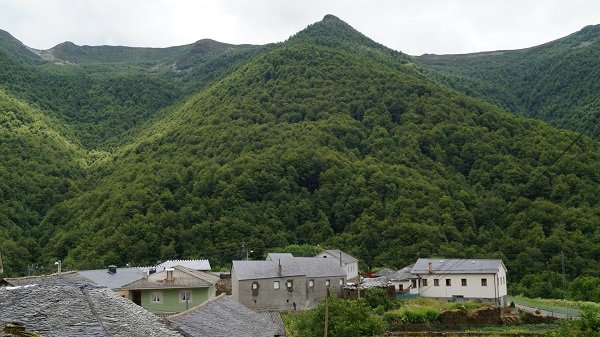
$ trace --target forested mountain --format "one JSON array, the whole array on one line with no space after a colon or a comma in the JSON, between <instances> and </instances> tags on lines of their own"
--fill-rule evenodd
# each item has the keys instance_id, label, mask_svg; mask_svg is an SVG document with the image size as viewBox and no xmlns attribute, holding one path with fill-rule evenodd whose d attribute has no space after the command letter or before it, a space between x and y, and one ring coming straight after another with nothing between
<instances>
[{"instance_id":1,"label":"forested mountain","mask_svg":"<svg viewBox=\"0 0 600 337\"><path fill-rule=\"evenodd\" d=\"M413 58L373 42L334 16L328 16L281 43L261 47L247 46L232 49L219 43L210 59L187 54L192 69L182 78L172 68L150 73L138 53L129 64L58 65L47 61L31 66L20 60L8 75L2 70L3 88L17 97L33 98L32 90L43 90L28 71L34 66L78 80L90 76L96 81L101 72L88 75L92 65L112 75L141 76L141 84L155 83L138 96L139 112L131 112L136 121L112 143L105 138L84 143L86 150L73 145L74 166L65 160L73 185L66 191L50 186L58 196L44 208L29 205L40 215L26 228L26 234L39 240L40 247L21 246L22 261L48 263L60 258L71 268L103 267L108 264L146 264L169 258L209 258L215 266L227 266L232 258L238 258L242 243L259 257L270 249L295 243L339 247L360 258L365 267L402 267L423 256L469 257L496 257L504 259L511 273L511 291L544 296L562 296L561 251L565 257L568 278L600 276L600 194L600 144L586 137L553 128L543 122L518 116L477 98L468 97L431 78L431 71L416 64ZM28 106L26 111L45 112L46 125L81 140L79 119L68 120L59 106L64 100L44 98L34 104L42 107L41 111ZM77 88L62 93L85 107L96 104L94 96L121 84L108 78L105 89L81 96ZM99 123L129 112L117 110L98 118ZM129 85L120 104L139 91ZM29 167L24 172L47 174L48 169ZM155 55L177 54L170 50L151 52ZM151 100L175 91L158 104ZM20 154L3 145L8 157ZM85 55L88 61L108 56ZM102 128L89 128L90 137Z\"/></svg>"},{"instance_id":2,"label":"forested mountain","mask_svg":"<svg viewBox=\"0 0 600 337\"><path fill-rule=\"evenodd\" d=\"M457 55L438 55L426 54L417 58L418 62L436 70L438 79L456 89L469 95L478 97L499 105L511 111L546 121L556 126L584 132L595 137L600 136L600 129L597 125L600 118L600 73L600 25L588 26L577 32L568 36L536 47L511 51L499 51Z\"/></svg>"}]
</instances>

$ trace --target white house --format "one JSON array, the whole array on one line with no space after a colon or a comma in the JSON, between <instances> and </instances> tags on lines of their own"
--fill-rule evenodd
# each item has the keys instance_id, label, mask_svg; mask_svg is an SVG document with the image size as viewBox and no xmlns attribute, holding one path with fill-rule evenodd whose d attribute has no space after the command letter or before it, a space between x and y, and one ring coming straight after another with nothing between
<instances>
[{"instance_id":1,"label":"white house","mask_svg":"<svg viewBox=\"0 0 600 337\"><path fill-rule=\"evenodd\" d=\"M350 282L359 282L360 280L358 270L358 259L357 259L342 251L337 249L333 249L331 250L326 250L315 256L317 257L337 259L335 260L341 261L341 265L345 270L347 275L346 279Z\"/></svg>"},{"instance_id":2,"label":"white house","mask_svg":"<svg viewBox=\"0 0 600 337\"><path fill-rule=\"evenodd\" d=\"M458 301L466 299L493 302L500 306L506 306L507 288L507 270L502 260L478 259L433 259L419 258L411 270L412 275L410 292L424 297L441 298L453 298Z\"/></svg>"}]
</instances>

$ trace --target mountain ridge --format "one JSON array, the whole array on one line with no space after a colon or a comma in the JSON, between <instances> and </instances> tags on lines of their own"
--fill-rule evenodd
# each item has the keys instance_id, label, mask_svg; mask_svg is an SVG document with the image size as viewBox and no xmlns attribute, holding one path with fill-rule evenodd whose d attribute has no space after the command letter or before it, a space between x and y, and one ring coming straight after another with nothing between
<instances>
[{"instance_id":1,"label":"mountain ridge","mask_svg":"<svg viewBox=\"0 0 600 337\"><path fill-rule=\"evenodd\" d=\"M543 122L512 114L482 99L470 97L444 84L411 58L372 41L335 17L328 16L281 43L217 53L213 58L192 60L192 71L155 71L157 87L134 86L148 81L146 68L117 65L77 65L70 67L47 64L40 68L16 68L15 80L23 70L50 68L57 83L76 83L82 77L109 73L106 82L89 81L90 92L63 85L64 95L95 109L115 101L111 111L82 114L72 104L59 111L74 109L72 125L90 127L92 135L105 129L77 120L86 116L111 121L158 106L151 100L171 86L185 85L153 113L131 121L131 127L114 137L125 137L75 176L73 194L55 193L63 198L38 217L20 239L8 238L4 241L26 242L26 237L39 243L22 260L47 264L62 258L65 267L96 268L111 264L148 264L158 259L209 258L214 266L224 266L239 256L241 242L260 255L275 248L297 243L340 248L360 258L363 268L378 266L404 267L420 255L465 258L502 257L512 274L512 292L538 296L562 296L561 283L561 250L565 257L568 277L593 276L600 266L596 256L600 232L595 223L600 212L599 181L600 143L568 131L555 129ZM138 97L141 110L126 111L128 97ZM33 82L22 91L38 94L43 82ZM11 258L20 253L12 244ZM8 156L22 156L8 148ZM97 147L90 147L85 154L92 155Z\"/></svg>"}]
</instances>

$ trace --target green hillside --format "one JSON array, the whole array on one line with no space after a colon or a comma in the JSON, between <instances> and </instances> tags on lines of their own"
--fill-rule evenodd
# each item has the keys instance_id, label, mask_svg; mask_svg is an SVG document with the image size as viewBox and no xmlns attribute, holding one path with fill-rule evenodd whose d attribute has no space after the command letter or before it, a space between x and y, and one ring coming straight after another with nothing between
<instances>
[{"instance_id":1,"label":"green hillside","mask_svg":"<svg viewBox=\"0 0 600 337\"><path fill-rule=\"evenodd\" d=\"M10 94L54 117L70 130L69 138L89 149L113 149L128 139L130 131L160 114L161 110L219 78L235 67L236 63L251 57L264 47L246 45L236 46L209 40L202 40L190 45L168 48L141 48L102 46L79 46L66 42L46 51L36 51L40 57L7 33L0 31L0 86Z\"/></svg>"},{"instance_id":2,"label":"green hillside","mask_svg":"<svg viewBox=\"0 0 600 337\"><path fill-rule=\"evenodd\" d=\"M40 226L42 219L50 208L63 201L74 197L79 191L78 183L87 164L88 155L62 136L54 121L48 118L32 107L8 95L0 89L0 201L0 245L4 260L5 273L10 274L20 274L26 272L27 264L40 261L42 246L39 241L46 230L49 235L54 229ZM97 153L95 157L100 158L101 154Z\"/></svg>"},{"instance_id":3,"label":"green hillside","mask_svg":"<svg viewBox=\"0 0 600 337\"><path fill-rule=\"evenodd\" d=\"M459 55L434 55L426 54L417 58L419 62L435 70L439 80L466 94L484 99L517 113L546 121L556 126L584 132L595 137L600 136L600 127L597 126L600 116L600 69L600 25L585 27L580 31L563 38L536 47L511 51L500 51Z\"/></svg>"},{"instance_id":4,"label":"green hillside","mask_svg":"<svg viewBox=\"0 0 600 337\"><path fill-rule=\"evenodd\" d=\"M559 131L541 122L520 117L431 81L428 74L406 56L375 43L331 15L282 43L253 51L190 96L167 107L152 122L136 128L134 140L116 149L110 159L87 171L83 192L51 208L45 215L41 228L54 229L43 243L43 259L64 258L65 265L73 267L100 267L110 264L145 264L168 258L209 258L215 266L227 266L232 258L239 258L242 243L259 257L270 248L296 243L339 247L360 258L365 266L406 266L420 256L471 257L503 257L511 276L511 290L533 296L562 296L561 250L564 254L569 281L581 275L599 277L600 229L597 225L600 212L600 144L570 132Z\"/></svg>"}]
</instances>

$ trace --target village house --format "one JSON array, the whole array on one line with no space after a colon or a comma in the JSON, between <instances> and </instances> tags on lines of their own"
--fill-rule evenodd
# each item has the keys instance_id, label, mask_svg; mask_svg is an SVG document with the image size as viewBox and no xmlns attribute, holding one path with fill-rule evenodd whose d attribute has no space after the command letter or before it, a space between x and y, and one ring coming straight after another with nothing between
<instances>
[{"instance_id":1,"label":"village house","mask_svg":"<svg viewBox=\"0 0 600 337\"><path fill-rule=\"evenodd\" d=\"M342 288L346 283L346 270L340 266L340 261L332 258L308 257L296 257L288 253L268 254L266 261L233 261L231 273L233 299L251 308L263 308L284 311L301 310L315 307L317 302L326 296L328 291L339 296Z\"/></svg>"},{"instance_id":2,"label":"village house","mask_svg":"<svg viewBox=\"0 0 600 337\"><path fill-rule=\"evenodd\" d=\"M175 266L155 273L150 274L143 278L125 285L121 288L129 291L128 297L135 303L141 306L147 310L156 314L164 316L181 312L198 305L216 296L216 284L220 279L219 277L205 272L194 270L180 266Z\"/></svg>"},{"instance_id":3,"label":"village house","mask_svg":"<svg viewBox=\"0 0 600 337\"><path fill-rule=\"evenodd\" d=\"M348 282L356 283L360 282L360 279L358 269L358 260L352 256L340 250L334 249L330 250L326 250L316 255L316 257L325 258L336 259L337 261L341 261L341 266L345 269L346 273L346 278Z\"/></svg>"},{"instance_id":4,"label":"village house","mask_svg":"<svg viewBox=\"0 0 600 337\"><path fill-rule=\"evenodd\" d=\"M501 306L507 306L507 270L502 260L478 259L433 259L419 258L411 270L412 275L410 293L425 297L448 299L459 301L465 300L488 301Z\"/></svg>"},{"instance_id":5,"label":"village house","mask_svg":"<svg viewBox=\"0 0 600 337\"><path fill-rule=\"evenodd\" d=\"M148 268L140 268L136 267L130 268L118 268L113 264L106 269L84 270L76 272L76 274L91 281L91 283L101 286L109 288L122 297L128 298L129 290L121 288L125 285L143 278L148 275Z\"/></svg>"}]
</instances>

